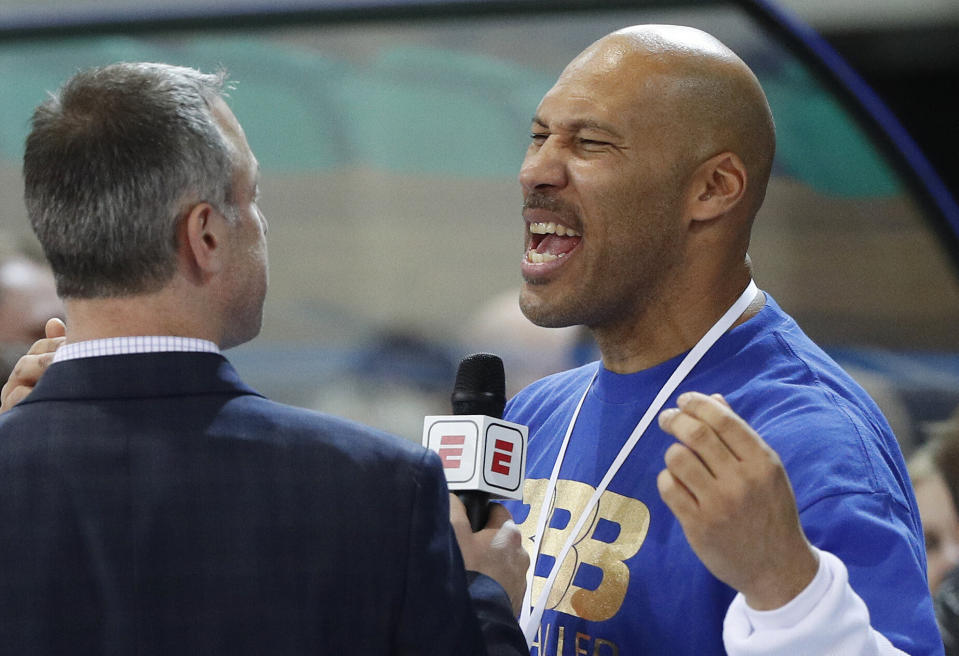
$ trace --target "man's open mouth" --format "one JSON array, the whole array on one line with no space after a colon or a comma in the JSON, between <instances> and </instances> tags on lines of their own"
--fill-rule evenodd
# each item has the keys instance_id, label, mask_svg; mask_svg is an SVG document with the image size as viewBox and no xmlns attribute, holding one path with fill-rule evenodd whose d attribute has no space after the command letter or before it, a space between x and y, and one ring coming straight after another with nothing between
<instances>
[{"instance_id":1,"label":"man's open mouth","mask_svg":"<svg viewBox=\"0 0 959 656\"><path fill-rule=\"evenodd\" d=\"M564 257L578 245L581 240L581 233L561 224L553 222L529 222L530 241L526 256L527 261L534 264L540 264L553 261Z\"/></svg>"}]
</instances>

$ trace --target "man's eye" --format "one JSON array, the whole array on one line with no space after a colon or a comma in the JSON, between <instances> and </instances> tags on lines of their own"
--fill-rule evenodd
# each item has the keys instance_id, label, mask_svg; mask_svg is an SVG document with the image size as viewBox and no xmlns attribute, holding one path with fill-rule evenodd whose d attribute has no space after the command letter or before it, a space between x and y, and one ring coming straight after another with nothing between
<instances>
[{"instance_id":1,"label":"man's eye","mask_svg":"<svg viewBox=\"0 0 959 656\"><path fill-rule=\"evenodd\" d=\"M531 133L530 136L531 141L536 144L542 144L546 139L548 135L543 133Z\"/></svg>"},{"instance_id":2,"label":"man's eye","mask_svg":"<svg viewBox=\"0 0 959 656\"><path fill-rule=\"evenodd\" d=\"M610 144L607 142L597 140L585 139L581 139L580 144L586 147L602 147Z\"/></svg>"}]
</instances>

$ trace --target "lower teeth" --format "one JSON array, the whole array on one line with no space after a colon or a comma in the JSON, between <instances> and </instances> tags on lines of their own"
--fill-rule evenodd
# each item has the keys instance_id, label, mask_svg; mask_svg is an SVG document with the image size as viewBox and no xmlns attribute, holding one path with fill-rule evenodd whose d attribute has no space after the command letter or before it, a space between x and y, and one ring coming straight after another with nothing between
<instances>
[{"instance_id":1,"label":"lower teeth","mask_svg":"<svg viewBox=\"0 0 959 656\"><path fill-rule=\"evenodd\" d=\"M549 262L556 260L564 256L565 254L556 255L549 253L541 253L530 250L527 255L527 260L532 263L537 264Z\"/></svg>"}]
</instances>

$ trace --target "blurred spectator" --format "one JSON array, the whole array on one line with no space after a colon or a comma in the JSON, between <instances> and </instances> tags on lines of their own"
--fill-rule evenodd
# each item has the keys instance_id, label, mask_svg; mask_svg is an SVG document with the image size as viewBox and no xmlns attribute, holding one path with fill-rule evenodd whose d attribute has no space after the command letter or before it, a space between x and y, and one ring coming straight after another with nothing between
<instances>
[{"instance_id":1,"label":"blurred spectator","mask_svg":"<svg viewBox=\"0 0 959 656\"><path fill-rule=\"evenodd\" d=\"M942 548L935 533L930 540L930 528L927 524L925 507L929 507L932 516L930 520L934 531L937 519L950 514L953 522L957 522L956 516L959 505L959 409L947 421L934 423L929 428L929 442L917 452L916 458L922 457L925 461L918 464L925 469L931 465L939 475L942 487L933 495L920 496L920 487L914 476L913 482L925 531L930 572L930 587L933 592L936 615L942 635L946 656L959 656L959 567L954 566L948 572L941 574L933 586L933 548ZM945 559L941 558L937 565L945 567ZM910 464L910 475L912 476L912 464Z\"/></svg>"},{"instance_id":2,"label":"blurred spectator","mask_svg":"<svg viewBox=\"0 0 959 656\"><path fill-rule=\"evenodd\" d=\"M941 456L947 446L953 443L959 444L957 435L951 438L943 437L931 440L917 450L909 460L908 470L913 485L923 527L927 559L927 569L930 591L935 594L944 576L959 564L959 513L949 487L949 482L959 480L959 471L944 469Z\"/></svg>"},{"instance_id":3,"label":"blurred spectator","mask_svg":"<svg viewBox=\"0 0 959 656\"><path fill-rule=\"evenodd\" d=\"M456 367L447 349L413 333L397 329L386 331L374 337L348 365L348 369L322 384L311 407L316 410L337 414L418 442L422 438L423 420L426 415L451 414L450 402Z\"/></svg>"},{"instance_id":4,"label":"blurred spectator","mask_svg":"<svg viewBox=\"0 0 959 656\"><path fill-rule=\"evenodd\" d=\"M959 656L959 569L952 569L943 579L934 597L934 606L943 641L946 656Z\"/></svg>"},{"instance_id":5,"label":"blurred spectator","mask_svg":"<svg viewBox=\"0 0 959 656\"><path fill-rule=\"evenodd\" d=\"M488 352L500 356L504 363L508 399L527 385L548 375L599 359L599 353L588 331L579 326L560 328L544 328L531 323L518 308L519 288L514 288L496 295L483 304L463 328L460 343L465 353Z\"/></svg>"},{"instance_id":6,"label":"blurred spectator","mask_svg":"<svg viewBox=\"0 0 959 656\"><path fill-rule=\"evenodd\" d=\"M32 342L44 336L44 325L47 319L54 316L63 317L62 306L57 296L53 274L47 265L20 250L9 247L9 240L0 234L0 307L0 379L5 381L17 359L26 352Z\"/></svg>"},{"instance_id":7,"label":"blurred spectator","mask_svg":"<svg viewBox=\"0 0 959 656\"><path fill-rule=\"evenodd\" d=\"M880 409L893 431L904 457L908 461L920 444L920 437L917 428L917 420L912 414L895 381L887 375L841 362L842 366L852 378L864 388Z\"/></svg>"}]
</instances>

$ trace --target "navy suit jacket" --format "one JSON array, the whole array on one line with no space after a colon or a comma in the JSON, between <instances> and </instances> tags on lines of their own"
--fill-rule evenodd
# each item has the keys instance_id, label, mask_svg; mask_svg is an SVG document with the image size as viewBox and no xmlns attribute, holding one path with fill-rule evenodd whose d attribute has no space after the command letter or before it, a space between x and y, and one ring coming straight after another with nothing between
<instances>
[{"instance_id":1,"label":"navy suit jacket","mask_svg":"<svg viewBox=\"0 0 959 656\"><path fill-rule=\"evenodd\" d=\"M77 359L52 365L27 400L0 417L0 652L20 654L263 654L378 654L439 655L528 653L501 586L483 575L467 575L448 520L448 496L439 459L418 445L336 418L270 402L245 385L222 355L199 353L160 353Z\"/></svg>"}]
</instances>

